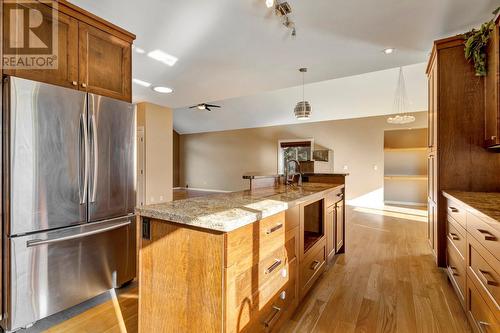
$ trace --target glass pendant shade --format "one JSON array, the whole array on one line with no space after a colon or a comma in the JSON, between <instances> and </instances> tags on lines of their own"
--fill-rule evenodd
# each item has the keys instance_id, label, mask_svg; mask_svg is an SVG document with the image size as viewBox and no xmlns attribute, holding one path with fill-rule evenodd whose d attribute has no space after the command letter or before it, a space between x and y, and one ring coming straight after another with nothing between
<instances>
[{"instance_id":1,"label":"glass pendant shade","mask_svg":"<svg viewBox=\"0 0 500 333\"><path fill-rule=\"evenodd\" d=\"M311 106L309 102L307 101L299 101L295 107L294 112L296 118L300 120L306 120L310 118L311 112Z\"/></svg>"},{"instance_id":2,"label":"glass pendant shade","mask_svg":"<svg viewBox=\"0 0 500 333\"><path fill-rule=\"evenodd\" d=\"M408 100L405 82L405 79L402 67L400 67L399 71L399 75L397 87L395 96L394 105L394 110L396 115L388 118L387 121L390 124L399 124L399 125L411 123L415 121L415 117L407 113L408 105Z\"/></svg>"},{"instance_id":3,"label":"glass pendant shade","mask_svg":"<svg viewBox=\"0 0 500 333\"><path fill-rule=\"evenodd\" d=\"M308 120L310 117L312 109L310 104L309 102L305 100L305 83L304 78L306 71L307 73L307 68L300 68L299 70L302 74L303 83L302 88L302 101L298 102L295 107L294 110L295 117L299 120Z\"/></svg>"}]
</instances>

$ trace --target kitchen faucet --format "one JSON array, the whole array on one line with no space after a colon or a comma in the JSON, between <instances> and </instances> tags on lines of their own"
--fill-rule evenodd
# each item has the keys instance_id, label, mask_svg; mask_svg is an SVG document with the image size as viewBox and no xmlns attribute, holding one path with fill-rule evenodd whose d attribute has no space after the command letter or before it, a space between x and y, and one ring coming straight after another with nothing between
<instances>
[{"instance_id":1,"label":"kitchen faucet","mask_svg":"<svg viewBox=\"0 0 500 333\"><path fill-rule=\"evenodd\" d=\"M301 167L299 161L295 159L285 160L285 185L287 185L292 184L294 180L296 175L299 175L298 186L302 186L302 178ZM288 167L290 163L294 163L296 164L296 168L298 171L298 173L295 171L289 175L288 171Z\"/></svg>"}]
</instances>

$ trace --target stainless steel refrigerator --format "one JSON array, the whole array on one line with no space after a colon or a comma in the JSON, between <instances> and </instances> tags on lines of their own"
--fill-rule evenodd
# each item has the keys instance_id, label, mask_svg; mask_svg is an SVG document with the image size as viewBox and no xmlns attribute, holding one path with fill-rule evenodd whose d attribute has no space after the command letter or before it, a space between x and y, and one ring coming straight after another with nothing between
<instances>
[{"instance_id":1,"label":"stainless steel refrigerator","mask_svg":"<svg viewBox=\"0 0 500 333\"><path fill-rule=\"evenodd\" d=\"M128 103L79 91L7 76L3 82L2 138L3 144L2 191L3 229L3 328L9 331L28 326L38 320L89 299L109 289L118 287L133 279L136 271L135 186L135 109Z\"/></svg>"}]
</instances>

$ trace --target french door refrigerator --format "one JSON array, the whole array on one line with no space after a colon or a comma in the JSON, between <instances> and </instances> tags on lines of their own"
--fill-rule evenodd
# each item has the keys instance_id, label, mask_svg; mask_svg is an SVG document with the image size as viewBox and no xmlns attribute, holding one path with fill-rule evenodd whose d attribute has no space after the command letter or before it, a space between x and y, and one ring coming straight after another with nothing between
<instances>
[{"instance_id":1,"label":"french door refrigerator","mask_svg":"<svg viewBox=\"0 0 500 333\"><path fill-rule=\"evenodd\" d=\"M13 77L5 77L3 83L2 135L3 145L2 190L3 230L3 328L8 331L29 326L35 321L77 304L109 289L118 287L133 279L136 271L135 188L135 110L131 104L93 94Z\"/></svg>"}]
</instances>

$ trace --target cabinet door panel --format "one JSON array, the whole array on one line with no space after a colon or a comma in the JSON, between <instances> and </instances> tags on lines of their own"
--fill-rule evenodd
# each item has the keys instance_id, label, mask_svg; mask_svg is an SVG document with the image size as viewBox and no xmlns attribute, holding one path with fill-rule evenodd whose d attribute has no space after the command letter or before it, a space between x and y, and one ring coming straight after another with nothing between
<instances>
[{"instance_id":1,"label":"cabinet door panel","mask_svg":"<svg viewBox=\"0 0 500 333\"><path fill-rule=\"evenodd\" d=\"M107 33L101 30L88 25L79 21L79 61L80 65L79 72L80 89L96 94L124 100L131 101L131 44Z\"/></svg>"},{"instance_id":2,"label":"cabinet door panel","mask_svg":"<svg viewBox=\"0 0 500 333\"><path fill-rule=\"evenodd\" d=\"M333 206L328 207L326 213L326 230L327 250L327 254L329 258L333 253L334 255L336 247L335 244L336 221L335 207L334 204Z\"/></svg>"},{"instance_id":3,"label":"cabinet door panel","mask_svg":"<svg viewBox=\"0 0 500 333\"><path fill-rule=\"evenodd\" d=\"M499 127L499 82L500 66L499 42L500 44L499 35L499 28L497 25L491 35L491 39L487 49L488 73L485 79L485 147L497 146L500 142Z\"/></svg>"},{"instance_id":4,"label":"cabinet door panel","mask_svg":"<svg viewBox=\"0 0 500 333\"><path fill-rule=\"evenodd\" d=\"M57 67L54 69L4 69L4 74L56 85L73 88L77 88L78 72L78 21L75 19L63 13L59 12L57 16L58 28L58 40ZM52 8L48 6L42 6L38 5L34 8L41 12L43 16L41 27L36 29L38 34L52 34L52 27L53 21ZM7 25L4 25L5 30L3 44L6 51L10 41ZM26 3L21 3L17 5L26 8L31 8L34 4ZM8 11L4 11L4 15L8 15Z\"/></svg>"},{"instance_id":5,"label":"cabinet door panel","mask_svg":"<svg viewBox=\"0 0 500 333\"><path fill-rule=\"evenodd\" d=\"M335 212L336 216L336 251L337 253L341 251L344 244L344 207L343 201L341 201L336 204Z\"/></svg>"},{"instance_id":6,"label":"cabinet door panel","mask_svg":"<svg viewBox=\"0 0 500 333\"><path fill-rule=\"evenodd\" d=\"M437 207L435 203L431 200L429 198L428 203L428 238L429 244L432 250L435 252L436 248L436 244L435 240L436 236L435 233L437 218Z\"/></svg>"}]
</instances>

